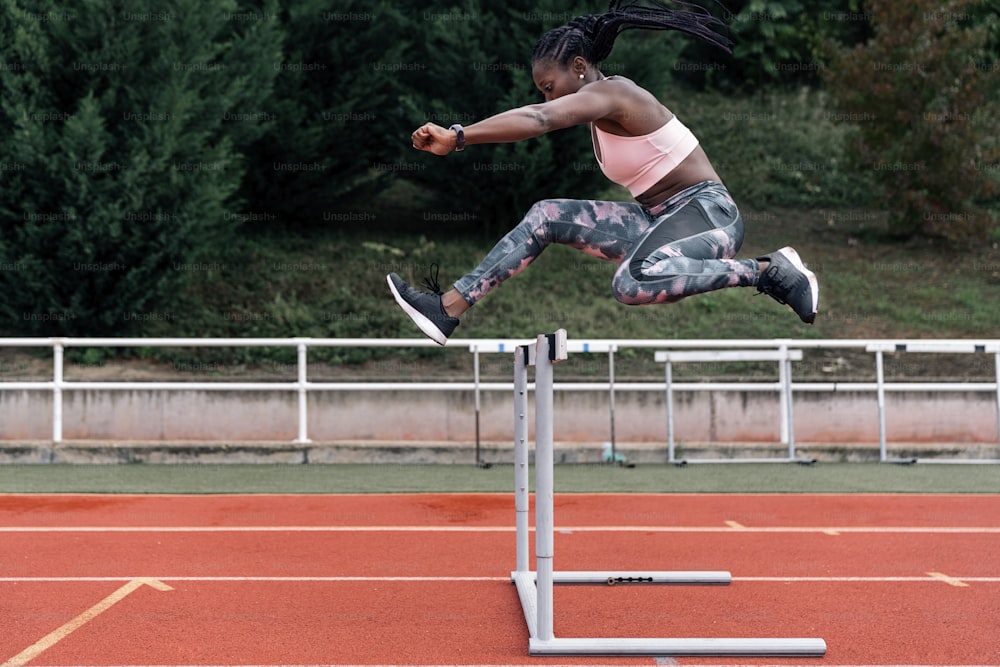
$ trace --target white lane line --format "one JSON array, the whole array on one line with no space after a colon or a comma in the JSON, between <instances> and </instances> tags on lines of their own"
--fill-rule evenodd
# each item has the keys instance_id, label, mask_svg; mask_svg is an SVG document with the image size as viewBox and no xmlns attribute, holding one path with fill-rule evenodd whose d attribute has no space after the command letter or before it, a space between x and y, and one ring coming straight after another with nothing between
<instances>
[{"instance_id":1,"label":"white lane line","mask_svg":"<svg viewBox=\"0 0 1000 667\"><path fill-rule=\"evenodd\" d=\"M955 587L968 587L968 584L964 578L959 578L950 576L940 572L932 571L926 573L931 577Z\"/></svg>"},{"instance_id":2,"label":"white lane line","mask_svg":"<svg viewBox=\"0 0 1000 667\"><path fill-rule=\"evenodd\" d=\"M169 576L153 578L159 581L184 582L500 582L511 582L511 577L441 576L203 576ZM136 577L59 577L0 577L0 583L116 582L132 580Z\"/></svg>"},{"instance_id":3,"label":"white lane line","mask_svg":"<svg viewBox=\"0 0 1000 667\"><path fill-rule=\"evenodd\" d=\"M164 582L381 582L511 582L510 576L203 576L157 576L148 578ZM977 577L943 576L938 573L930 572L923 576L801 576L797 577L779 576L732 576L731 582L754 583L807 583L818 582L841 583L946 583L953 586L957 583L1000 583L1000 576L988 577ZM88 576L16 577L0 577L0 583L129 582L138 577L127 576Z\"/></svg>"},{"instance_id":4,"label":"white lane line","mask_svg":"<svg viewBox=\"0 0 1000 667\"><path fill-rule=\"evenodd\" d=\"M481 664L477 663L463 663L459 666L454 663L442 664L413 664L406 667L538 667L542 665L546 667L582 667L579 663L573 664L545 663L536 663ZM387 664L349 664L326 663L322 664L278 664L241 665L238 667L399 667L399 663ZM910 663L900 664L886 663L882 664L832 663L822 662L823 667L943 667L943 665ZM719 663L715 664L701 663L686 663L697 664L697 667L789 667L792 663ZM203 665L109 665L106 667L206 667ZM975 664L949 664L944 667L1000 667L998 663L977 663ZM683 665L682 659L677 659L676 664ZM622 658L623 661L628 660L627 656ZM57 667L70 667L68 666L53 666Z\"/></svg>"},{"instance_id":5,"label":"white lane line","mask_svg":"<svg viewBox=\"0 0 1000 667\"><path fill-rule=\"evenodd\" d=\"M572 664L547 663L520 663L496 664L463 663L459 666L454 663L442 664L413 664L406 667L537 667L541 664L545 667L581 667L580 663ZM326 663L322 664L279 664L241 665L238 667L399 667L399 663L387 664L347 664ZM831 663L823 662L823 667L942 667L942 665L909 663L901 664L875 664ZM697 667L789 667L790 663L723 663L715 664L697 663ZM109 665L106 667L206 667L203 665ZM950 664L945 667L1000 667L998 663L978 663L976 664ZM675 664L684 665L679 660ZM624 656L621 660L629 660ZM52 666L56 667L70 667L68 666Z\"/></svg>"},{"instance_id":6,"label":"white lane line","mask_svg":"<svg viewBox=\"0 0 1000 667\"><path fill-rule=\"evenodd\" d=\"M510 533L516 531L513 526L327 526L0 526L0 533L173 533L294 532L449 532L461 533L494 532ZM756 527L740 525L720 526L558 526L559 530L573 532L616 532L691 533L786 533L807 534L811 533L828 534L848 533L867 534L1000 534L1000 527L907 526L801 527Z\"/></svg>"},{"instance_id":7,"label":"white lane line","mask_svg":"<svg viewBox=\"0 0 1000 667\"><path fill-rule=\"evenodd\" d=\"M959 577L943 576L938 573L928 573L928 576L854 576L780 577L739 577L735 576L730 579L734 582L785 582L789 583L798 582L914 582L935 583L947 583L951 585L967 585L962 582L1000 583L1000 577Z\"/></svg>"}]
</instances>

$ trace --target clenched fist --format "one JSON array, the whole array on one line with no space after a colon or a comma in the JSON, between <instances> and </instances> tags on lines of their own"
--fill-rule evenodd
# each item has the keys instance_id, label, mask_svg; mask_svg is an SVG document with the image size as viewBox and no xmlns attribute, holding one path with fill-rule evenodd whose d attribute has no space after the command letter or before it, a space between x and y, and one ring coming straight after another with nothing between
<instances>
[{"instance_id":1,"label":"clenched fist","mask_svg":"<svg viewBox=\"0 0 1000 667\"><path fill-rule=\"evenodd\" d=\"M445 155L455 150L457 143L457 133L453 130L448 129L432 123L426 123L411 134L413 147L437 155Z\"/></svg>"}]
</instances>

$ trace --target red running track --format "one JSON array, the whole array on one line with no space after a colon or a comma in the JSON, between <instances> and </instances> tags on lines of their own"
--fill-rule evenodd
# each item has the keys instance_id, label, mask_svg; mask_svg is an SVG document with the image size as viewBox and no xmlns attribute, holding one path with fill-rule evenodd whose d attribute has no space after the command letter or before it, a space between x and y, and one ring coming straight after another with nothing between
<instances>
[{"instance_id":1,"label":"red running track","mask_svg":"<svg viewBox=\"0 0 1000 667\"><path fill-rule=\"evenodd\" d=\"M531 658L527 654L528 634L509 573L514 567L513 498L508 494L426 494L418 495L198 496L0 495L0 664L57 665L490 665L637 664L1000 665L1000 495L556 495L555 570L729 570L734 583L717 587L556 587L554 632L561 637L824 637L829 648L825 657L811 659L683 658Z\"/></svg>"}]
</instances>

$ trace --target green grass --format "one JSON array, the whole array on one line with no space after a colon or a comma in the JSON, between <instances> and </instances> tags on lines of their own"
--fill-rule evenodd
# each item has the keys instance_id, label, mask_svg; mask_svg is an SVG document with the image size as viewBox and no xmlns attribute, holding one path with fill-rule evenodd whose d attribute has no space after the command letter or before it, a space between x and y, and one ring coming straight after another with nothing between
<instances>
[{"instance_id":1,"label":"green grass","mask_svg":"<svg viewBox=\"0 0 1000 667\"><path fill-rule=\"evenodd\" d=\"M670 306L630 307L616 303L609 292L614 266L561 246L549 247L534 264L490 295L465 315L457 337L520 337L561 324L575 336L625 338L850 337L932 335L940 337L991 336L1000 322L993 298L1000 281L1000 253L991 245L961 250L928 241L900 243L864 234L878 223L832 223L828 211L773 210L763 222L750 224L741 256L752 256L788 244L794 245L822 280L822 314L814 327L802 325L788 309L745 288L700 295ZM366 245L375 233L334 229L284 236L261 236L225 250L217 260L231 268L210 281L199 275L177 299L178 319L169 329L187 335L279 336L359 336L414 337L416 333L404 316L393 308L383 276L392 269L419 283L433 261L441 265L441 282L446 285L474 266L494 241L427 230L426 236L396 234L391 243ZM318 269L279 270L293 264Z\"/></svg>"},{"instance_id":2,"label":"green grass","mask_svg":"<svg viewBox=\"0 0 1000 667\"><path fill-rule=\"evenodd\" d=\"M345 493L512 492L513 467L500 465L485 469L461 465L432 466L406 465L111 465L0 465L0 493L115 493L218 494L251 493ZM710 464L681 467L666 465L642 465L635 468L586 465L557 465L554 472L557 493L996 493L1000 486L1000 465L959 465L831 464L823 463L810 466L791 464Z\"/></svg>"},{"instance_id":3,"label":"green grass","mask_svg":"<svg viewBox=\"0 0 1000 667\"><path fill-rule=\"evenodd\" d=\"M698 296L670 306L630 307L616 303L609 292L614 266L559 245L548 249L532 266L503 285L466 314L456 337L524 337L562 325L575 337L638 338L738 338L986 337L995 335L1000 318L995 302L1000 254L992 245L960 250L925 240L903 244L864 234L877 223L831 222L830 213L805 210L772 210L763 222L750 224L741 256L750 256L793 244L821 279L821 314L814 327L804 325L785 307L748 289L727 290ZM358 231L333 230L292 237L262 237L230 249L219 259L236 267L214 283L199 282L178 297L177 310L184 314L172 331L185 335L271 336L356 336L413 337L419 334L393 304L385 286L384 274L393 269L417 284L433 261L441 265L441 282L446 286L476 265L494 242L427 230L427 236L397 235L385 247L364 245L372 235ZM274 267L293 265L326 267L315 271L277 271Z\"/></svg>"},{"instance_id":4,"label":"green grass","mask_svg":"<svg viewBox=\"0 0 1000 667\"><path fill-rule=\"evenodd\" d=\"M761 212L749 227L741 256L752 256L787 244L795 246L817 273L822 288L820 314L814 327L805 325L787 308L747 287L699 295L672 305L629 307L615 302L609 291L614 266L562 246L550 247L533 265L501 286L467 313L455 335L464 338L525 338L563 326L575 338L743 339L748 338L994 338L1000 329L996 295L1000 280L1000 253L991 243L963 250L928 240L900 243L879 235L880 218L860 220L844 211L777 209ZM220 250L214 260L223 270L194 274L170 307L175 316L170 322L153 322L140 335L172 337L421 337L416 329L392 300L385 285L384 273L393 270L418 283L432 261L441 264L441 283L447 285L476 264L494 240L428 228L426 235L397 234L390 238L378 230L330 229L292 234L261 234ZM325 348L309 352L319 374L389 378L469 370L468 352L423 348L406 350ZM295 349L208 348L179 350L149 349L127 351L153 373L174 371L196 363L210 375L258 375L272 368L294 377ZM0 369L4 376L21 376L24 363L17 355L34 354L38 365L51 367L50 351L3 350ZM98 351L71 349L68 363L95 367L119 362ZM645 371L632 370L630 353L621 353L619 372L660 372L645 363Z\"/></svg>"}]
</instances>

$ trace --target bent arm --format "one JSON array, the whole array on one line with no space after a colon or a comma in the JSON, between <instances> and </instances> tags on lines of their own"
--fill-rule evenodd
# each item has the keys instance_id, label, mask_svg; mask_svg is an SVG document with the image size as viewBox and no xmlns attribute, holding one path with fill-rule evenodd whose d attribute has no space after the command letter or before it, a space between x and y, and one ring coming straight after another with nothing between
<instances>
[{"instance_id":1,"label":"bent arm","mask_svg":"<svg viewBox=\"0 0 1000 667\"><path fill-rule=\"evenodd\" d=\"M577 125L589 123L608 116L618 111L621 101L598 81L579 91L545 103L528 105L509 110L475 123L464 128L466 144L509 143L536 137L557 130ZM427 123L416 130L411 137L414 148L442 155L449 153L456 148L457 138L455 133L433 123Z\"/></svg>"},{"instance_id":2,"label":"bent arm","mask_svg":"<svg viewBox=\"0 0 1000 667\"><path fill-rule=\"evenodd\" d=\"M528 105L506 111L473 124L464 128L466 144L509 143L540 136L549 132L595 121L616 111L617 104L613 96L583 89L575 93L544 103Z\"/></svg>"}]
</instances>

